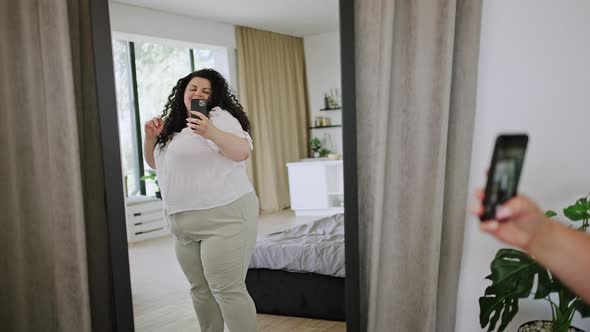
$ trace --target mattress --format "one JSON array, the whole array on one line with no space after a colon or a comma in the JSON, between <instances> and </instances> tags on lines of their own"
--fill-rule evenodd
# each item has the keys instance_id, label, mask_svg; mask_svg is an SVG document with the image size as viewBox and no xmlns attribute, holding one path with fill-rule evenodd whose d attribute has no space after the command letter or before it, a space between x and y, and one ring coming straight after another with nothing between
<instances>
[{"instance_id":1,"label":"mattress","mask_svg":"<svg viewBox=\"0 0 590 332\"><path fill-rule=\"evenodd\" d=\"M253 269L261 269L284 270L292 272L313 273L337 277L345 277L344 234L344 217L341 213L271 234L258 239L249 267Z\"/></svg>"}]
</instances>

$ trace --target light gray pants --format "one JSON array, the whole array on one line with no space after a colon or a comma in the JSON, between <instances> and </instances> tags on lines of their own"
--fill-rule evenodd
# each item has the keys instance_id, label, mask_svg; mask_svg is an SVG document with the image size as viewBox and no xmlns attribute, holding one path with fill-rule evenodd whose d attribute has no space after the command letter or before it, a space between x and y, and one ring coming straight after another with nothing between
<instances>
[{"instance_id":1,"label":"light gray pants","mask_svg":"<svg viewBox=\"0 0 590 332\"><path fill-rule=\"evenodd\" d=\"M255 193L251 192L224 206L203 210L195 210L176 213L169 216L170 227L175 237L175 250L179 263L191 286L191 295L201 330L205 332L223 332L225 323L231 332L257 332L256 308L245 286L245 279L250 260L256 243L259 203Z\"/></svg>"}]
</instances>

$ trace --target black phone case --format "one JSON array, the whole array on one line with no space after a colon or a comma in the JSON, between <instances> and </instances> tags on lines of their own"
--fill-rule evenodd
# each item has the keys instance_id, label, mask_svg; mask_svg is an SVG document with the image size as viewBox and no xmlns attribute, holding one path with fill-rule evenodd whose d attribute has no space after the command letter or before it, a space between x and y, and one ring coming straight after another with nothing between
<instances>
[{"instance_id":1,"label":"black phone case","mask_svg":"<svg viewBox=\"0 0 590 332\"><path fill-rule=\"evenodd\" d=\"M208 117L208 111L207 104L206 100L202 99L192 99L191 102L191 111L195 111L199 112ZM198 118L193 114L191 112L191 117L194 118Z\"/></svg>"},{"instance_id":2,"label":"black phone case","mask_svg":"<svg viewBox=\"0 0 590 332\"><path fill-rule=\"evenodd\" d=\"M491 165L490 167L485 190L485 195L483 203L484 207L484 212L480 218L481 221L495 219L496 211L497 207L517 195L518 186L528 142L528 136L525 134L517 134L513 135L500 135L496 140Z\"/></svg>"}]
</instances>

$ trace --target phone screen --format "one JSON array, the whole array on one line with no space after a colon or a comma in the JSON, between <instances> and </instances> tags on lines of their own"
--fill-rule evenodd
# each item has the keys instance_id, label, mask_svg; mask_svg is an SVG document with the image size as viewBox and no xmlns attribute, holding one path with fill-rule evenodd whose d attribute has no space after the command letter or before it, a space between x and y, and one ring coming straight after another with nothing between
<instances>
[{"instance_id":1,"label":"phone screen","mask_svg":"<svg viewBox=\"0 0 590 332\"><path fill-rule=\"evenodd\" d=\"M191 102L191 111L196 111L201 113L206 116L208 116L208 114L207 101L203 99L192 99ZM190 113L192 118L196 118L195 114Z\"/></svg>"},{"instance_id":2,"label":"phone screen","mask_svg":"<svg viewBox=\"0 0 590 332\"><path fill-rule=\"evenodd\" d=\"M528 141L528 136L524 134L516 135L499 135L495 144L491 167L490 167L485 191L484 204L484 212L481 218L482 221L495 218L497 208L512 197L516 196L520 177Z\"/></svg>"}]
</instances>

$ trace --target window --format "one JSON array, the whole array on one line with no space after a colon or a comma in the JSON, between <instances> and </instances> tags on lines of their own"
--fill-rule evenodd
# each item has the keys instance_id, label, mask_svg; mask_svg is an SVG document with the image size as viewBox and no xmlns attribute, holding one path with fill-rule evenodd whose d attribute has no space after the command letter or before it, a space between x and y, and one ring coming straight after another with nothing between
<instances>
[{"instance_id":1,"label":"window","mask_svg":"<svg viewBox=\"0 0 590 332\"><path fill-rule=\"evenodd\" d=\"M190 54L189 49L185 49L169 47L163 45L150 43L135 43L135 58L137 78L137 88L139 104L139 119L141 124L156 116L161 115L168 97L179 78L187 75L191 70ZM146 194L150 196L154 195L156 188L153 180L146 182ZM143 128L141 129L141 141L145 140ZM149 169L149 166L144 162L144 169Z\"/></svg>"},{"instance_id":2,"label":"window","mask_svg":"<svg viewBox=\"0 0 590 332\"><path fill-rule=\"evenodd\" d=\"M168 97L179 79L194 70L205 68L214 68L229 80L229 67L227 50L223 48L210 49L206 48L191 49L167 46L162 44L147 42L133 42L121 40L113 40L113 50L120 140L123 175L126 181L127 196L143 194L143 195L154 196L156 189L155 183L151 181L142 182L140 179L150 167L145 163L142 150L144 137L143 124L153 117L161 115Z\"/></svg>"},{"instance_id":3,"label":"window","mask_svg":"<svg viewBox=\"0 0 590 332\"><path fill-rule=\"evenodd\" d=\"M113 41L113 46L117 107L122 167L125 183L126 191L128 195L136 195L140 194L140 172L138 160L138 144L136 135L133 92L131 81L131 73L129 51L129 47L127 42L119 41Z\"/></svg>"}]
</instances>

